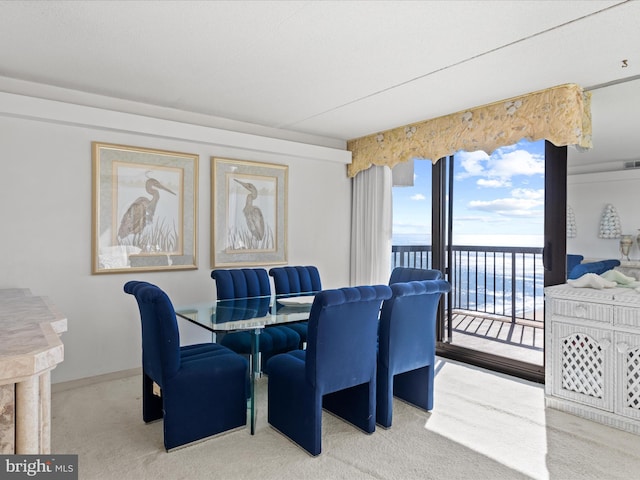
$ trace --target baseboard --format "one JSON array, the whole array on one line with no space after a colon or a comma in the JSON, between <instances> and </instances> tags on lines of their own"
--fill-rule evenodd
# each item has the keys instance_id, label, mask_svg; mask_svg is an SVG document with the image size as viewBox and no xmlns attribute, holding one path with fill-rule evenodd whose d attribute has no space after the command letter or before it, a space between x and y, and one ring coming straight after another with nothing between
<instances>
[{"instance_id":1,"label":"baseboard","mask_svg":"<svg viewBox=\"0 0 640 480\"><path fill-rule=\"evenodd\" d=\"M640 436L640 421L627 417L586 405L579 404L575 402L548 395L545 395L545 406L551 408L558 410L615 428L635 434Z\"/></svg>"},{"instance_id":2,"label":"baseboard","mask_svg":"<svg viewBox=\"0 0 640 480\"><path fill-rule=\"evenodd\" d=\"M143 372L140 367L132 369L124 370L110 373L63 382L52 384L51 389L52 393L60 392L75 388L87 386L107 381L120 379L130 377L135 375L139 375Z\"/></svg>"}]
</instances>

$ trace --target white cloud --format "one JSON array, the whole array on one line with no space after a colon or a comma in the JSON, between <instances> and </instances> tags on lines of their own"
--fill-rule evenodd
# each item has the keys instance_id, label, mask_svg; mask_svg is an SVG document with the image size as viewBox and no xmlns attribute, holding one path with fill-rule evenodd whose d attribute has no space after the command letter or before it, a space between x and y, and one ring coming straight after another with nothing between
<instances>
[{"instance_id":1,"label":"white cloud","mask_svg":"<svg viewBox=\"0 0 640 480\"><path fill-rule=\"evenodd\" d=\"M510 181L502 179L489 179L479 178L476 183L479 187L494 188L510 187L512 185Z\"/></svg>"},{"instance_id":2,"label":"white cloud","mask_svg":"<svg viewBox=\"0 0 640 480\"><path fill-rule=\"evenodd\" d=\"M419 193L410 197L411 200L418 201L422 201L426 200L426 196L420 193Z\"/></svg>"},{"instance_id":3,"label":"white cloud","mask_svg":"<svg viewBox=\"0 0 640 480\"><path fill-rule=\"evenodd\" d=\"M456 155L460 160L460 164L464 172L458 172L457 176L460 178L467 178L473 176L477 176L484 175L485 168L484 164L489 160L489 155L482 151L470 152L461 151L456 153Z\"/></svg>"},{"instance_id":4,"label":"white cloud","mask_svg":"<svg viewBox=\"0 0 640 480\"><path fill-rule=\"evenodd\" d=\"M468 207L471 209L494 213L502 216L513 217L535 217L543 215L543 209L541 208L544 204L544 190L523 189L519 188L512 191L512 197L490 200L489 201L477 200L469 202Z\"/></svg>"},{"instance_id":5,"label":"white cloud","mask_svg":"<svg viewBox=\"0 0 640 480\"><path fill-rule=\"evenodd\" d=\"M510 178L515 175L524 175L528 176L544 174L544 158L532 154L525 150L514 150L489 161L490 172L490 176L496 176L500 178Z\"/></svg>"},{"instance_id":6,"label":"white cloud","mask_svg":"<svg viewBox=\"0 0 640 480\"><path fill-rule=\"evenodd\" d=\"M544 189L539 189L535 190L533 189L517 188L511 191L512 197L517 198L523 198L535 200L544 201Z\"/></svg>"},{"instance_id":7,"label":"white cloud","mask_svg":"<svg viewBox=\"0 0 640 480\"><path fill-rule=\"evenodd\" d=\"M477 176L481 176L490 181L500 181L504 183L509 182L512 177L516 175L532 176L544 174L544 157L521 149L502 148L497 150L490 156L481 151L475 152L459 152L455 155L460 158L460 165L463 171L457 174L457 178L462 179ZM494 186L492 185L479 185L482 186Z\"/></svg>"}]
</instances>

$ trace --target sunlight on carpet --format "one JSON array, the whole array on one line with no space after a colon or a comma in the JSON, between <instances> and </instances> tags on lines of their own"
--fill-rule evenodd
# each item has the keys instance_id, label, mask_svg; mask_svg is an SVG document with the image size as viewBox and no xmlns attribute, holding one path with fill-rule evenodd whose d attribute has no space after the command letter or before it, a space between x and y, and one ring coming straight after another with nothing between
<instances>
[{"instance_id":1,"label":"sunlight on carpet","mask_svg":"<svg viewBox=\"0 0 640 480\"><path fill-rule=\"evenodd\" d=\"M434 411L426 412L394 399L393 426L387 430L379 427L370 436L327 412L323 413L322 454L314 458L267 424L267 376L259 379L257 395L258 412L256 434L252 437L246 427L167 453L163 450L162 421L144 425L141 412L141 376L137 375L53 392L52 398L52 452L79 454L79 478L92 480L199 479L259 479L263 480L348 479L382 480L469 479L503 480L614 479L629 480L628 472L640 471L640 437L544 407L543 386L450 361L437 360Z\"/></svg>"}]
</instances>

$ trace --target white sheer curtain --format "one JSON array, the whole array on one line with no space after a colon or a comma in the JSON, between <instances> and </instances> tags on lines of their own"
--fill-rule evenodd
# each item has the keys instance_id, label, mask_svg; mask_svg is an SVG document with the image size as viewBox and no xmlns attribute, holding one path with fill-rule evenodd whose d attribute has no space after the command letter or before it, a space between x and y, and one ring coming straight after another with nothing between
<instances>
[{"instance_id":1,"label":"white sheer curtain","mask_svg":"<svg viewBox=\"0 0 640 480\"><path fill-rule=\"evenodd\" d=\"M351 285L387 284L390 276L391 248L392 244L392 177L391 168L384 166L373 166L353 177L352 204L351 260Z\"/></svg>"}]
</instances>

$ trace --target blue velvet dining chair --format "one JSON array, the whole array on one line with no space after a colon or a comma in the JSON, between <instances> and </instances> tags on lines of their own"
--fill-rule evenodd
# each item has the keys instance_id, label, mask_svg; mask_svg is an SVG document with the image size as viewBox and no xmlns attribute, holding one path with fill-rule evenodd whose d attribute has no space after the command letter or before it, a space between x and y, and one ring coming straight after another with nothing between
<instances>
[{"instance_id":1,"label":"blue velvet dining chair","mask_svg":"<svg viewBox=\"0 0 640 480\"><path fill-rule=\"evenodd\" d=\"M146 282L129 281L125 284L124 291L134 296L137 301L141 318L142 336L143 402L143 420L147 422L162 418L163 422L165 450L169 450L226 431L246 425L246 406L248 378L248 363L242 356L218 344L208 343L181 347L175 311L169 297L158 287ZM160 398L152 393L153 382L160 387Z\"/></svg>"},{"instance_id":2,"label":"blue velvet dining chair","mask_svg":"<svg viewBox=\"0 0 640 480\"><path fill-rule=\"evenodd\" d=\"M383 302L380 319L378 346L377 381L377 404L376 419L377 423L387 428L392 424L393 397L395 396L428 411L433 408L433 395L437 310L441 295L452 290L449 282L442 280L425 280L395 283L390 286L393 294L391 298Z\"/></svg>"},{"instance_id":3,"label":"blue velvet dining chair","mask_svg":"<svg viewBox=\"0 0 640 480\"><path fill-rule=\"evenodd\" d=\"M440 270L403 267L397 267L393 269L390 277L389 284L390 285L394 283L403 282L427 280L438 280L443 278L442 272Z\"/></svg>"},{"instance_id":4,"label":"blue velvet dining chair","mask_svg":"<svg viewBox=\"0 0 640 480\"><path fill-rule=\"evenodd\" d=\"M274 267L269 270L269 275L273 277L275 290L276 295L285 297L289 296L312 295L322 290L321 278L317 267L313 266L288 266L284 267ZM300 343L299 348L302 349L307 340L308 322L299 322L286 325L290 328L296 331L300 336ZM276 307L280 306L276 301Z\"/></svg>"},{"instance_id":5,"label":"blue velvet dining chair","mask_svg":"<svg viewBox=\"0 0 640 480\"><path fill-rule=\"evenodd\" d=\"M376 389L376 347L379 309L383 300L391 297L391 288L382 284L321 291L316 295L310 312L307 348L275 356L269 361L268 404L268 422L277 430L288 437L314 456L321 453L322 408L324 408L368 433L375 431Z\"/></svg>"},{"instance_id":6,"label":"blue velvet dining chair","mask_svg":"<svg viewBox=\"0 0 640 480\"><path fill-rule=\"evenodd\" d=\"M142 402L143 412L143 420L146 423L162 418L162 398L153 394L153 381L149 375L145 372L144 350L142 364L143 368L142 374L143 386ZM142 312L141 303L135 295L138 290L145 286L156 286L150 283L141 281L130 281L125 284L124 291L135 296L139 308L142 332L144 337L144 325L142 322Z\"/></svg>"},{"instance_id":7,"label":"blue velvet dining chair","mask_svg":"<svg viewBox=\"0 0 640 480\"><path fill-rule=\"evenodd\" d=\"M264 268L246 268L244 269L216 269L211 272L211 276L216 282L217 300L226 300L255 297L266 297L271 295L271 288L268 273ZM258 337L258 350L262 358L262 368L264 372L269 358L277 354L297 349L300 342L300 335L290 328L283 326L271 326L263 329ZM251 350L252 333L247 331L225 333L219 343L238 353L249 356L251 355Z\"/></svg>"}]
</instances>

